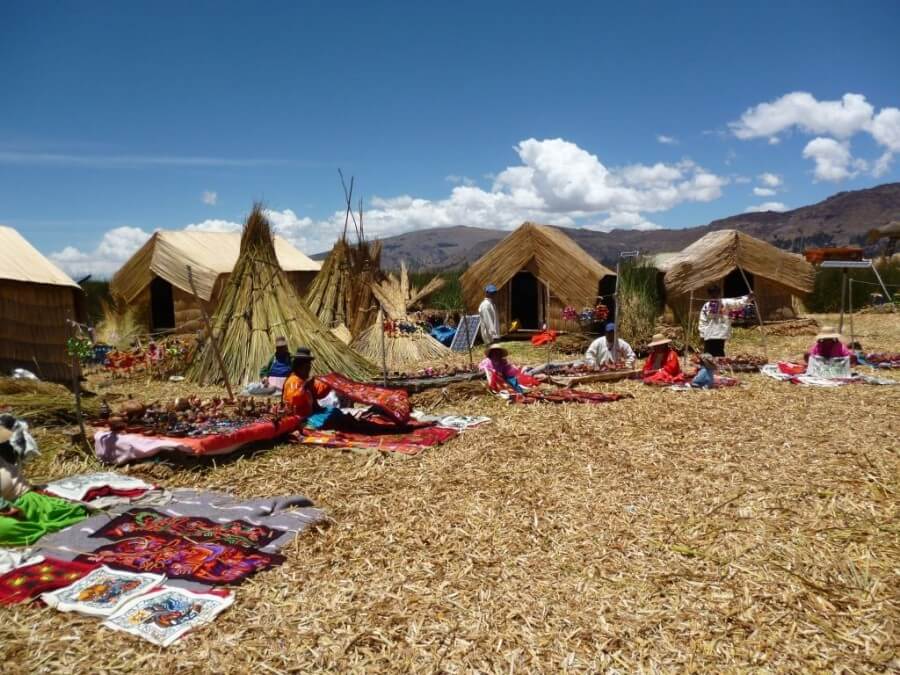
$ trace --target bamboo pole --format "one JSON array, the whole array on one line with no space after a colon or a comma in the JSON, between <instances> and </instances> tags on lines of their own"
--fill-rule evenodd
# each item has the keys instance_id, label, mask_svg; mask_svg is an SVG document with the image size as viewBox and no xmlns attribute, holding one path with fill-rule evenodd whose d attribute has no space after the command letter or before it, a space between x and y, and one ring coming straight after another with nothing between
<instances>
[{"instance_id":1,"label":"bamboo pole","mask_svg":"<svg viewBox=\"0 0 900 675\"><path fill-rule=\"evenodd\" d=\"M849 313L850 335L850 344L851 352L853 349L853 344L855 341L855 336L853 316L854 311L853 308L853 292L852 285L853 281L852 277L849 281Z\"/></svg>"},{"instance_id":2,"label":"bamboo pole","mask_svg":"<svg viewBox=\"0 0 900 675\"><path fill-rule=\"evenodd\" d=\"M840 317L838 333L842 333L843 331L846 297L848 278L848 272L846 267L842 269L841 294Z\"/></svg>"},{"instance_id":3,"label":"bamboo pole","mask_svg":"<svg viewBox=\"0 0 900 675\"><path fill-rule=\"evenodd\" d=\"M72 377L73 391L75 399L75 405L76 417L81 436L81 442L86 450L90 451L90 445L88 441L84 422L82 404L82 394L80 386L80 366L78 354L71 355L72 361ZM78 332L78 325L73 320L69 319L69 323L73 329L73 336L77 338Z\"/></svg>"},{"instance_id":4,"label":"bamboo pole","mask_svg":"<svg viewBox=\"0 0 900 675\"><path fill-rule=\"evenodd\" d=\"M690 293L687 323L685 327L684 344L684 349L682 369L686 371L688 362L689 343L691 332L692 321L691 320L694 298L694 290L692 289Z\"/></svg>"},{"instance_id":5,"label":"bamboo pole","mask_svg":"<svg viewBox=\"0 0 900 675\"><path fill-rule=\"evenodd\" d=\"M383 377L383 385L387 387L387 367L386 344L385 331L384 326L385 320L383 311L380 308L377 317L377 323L381 338L381 353Z\"/></svg>"},{"instance_id":6,"label":"bamboo pole","mask_svg":"<svg viewBox=\"0 0 900 675\"><path fill-rule=\"evenodd\" d=\"M763 321L761 317L758 300L754 294L754 308L759 323L762 343L765 359L768 361L767 341ZM753 293L753 291L749 283L749 281L742 267L738 265L738 270L739 270L749 293Z\"/></svg>"},{"instance_id":7,"label":"bamboo pole","mask_svg":"<svg viewBox=\"0 0 900 675\"><path fill-rule=\"evenodd\" d=\"M194 297L200 307L202 315L216 359L219 365L229 397L229 399L233 401L235 397L232 389L219 345L214 334L212 324L205 305L200 298L195 285L192 272L192 267L187 265L188 280Z\"/></svg>"}]
</instances>

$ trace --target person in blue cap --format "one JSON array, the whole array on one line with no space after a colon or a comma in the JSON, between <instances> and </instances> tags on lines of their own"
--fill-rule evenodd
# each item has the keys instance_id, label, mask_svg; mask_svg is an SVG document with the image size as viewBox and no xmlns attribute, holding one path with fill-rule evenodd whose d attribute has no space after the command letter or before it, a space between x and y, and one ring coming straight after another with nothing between
<instances>
[{"instance_id":1,"label":"person in blue cap","mask_svg":"<svg viewBox=\"0 0 900 675\"><path fill-rule=\"evenodd\" d=\"M631 346L625 341L620 338L616 340L616 327L614 323L608 323L605 328L605 335L600 337L591 343L585 354L585 361L590 365L596 367L605 365L610 366L621 364L628 368L633 368L636 356Z\"/></svg>"},{"instance_id":2,"label":"person in blue cap","mask_svg":"<svg viewBox=\"0 0 900 675\"><path fill-rule=\"evenodd\" d=\"M497 292L497 287L492 283L485 286L485 297L478 309L480 317L480 332L483 342L487 345L497 342L500 337L498 313L493 299Z\"/></svg>"}]
</instances>

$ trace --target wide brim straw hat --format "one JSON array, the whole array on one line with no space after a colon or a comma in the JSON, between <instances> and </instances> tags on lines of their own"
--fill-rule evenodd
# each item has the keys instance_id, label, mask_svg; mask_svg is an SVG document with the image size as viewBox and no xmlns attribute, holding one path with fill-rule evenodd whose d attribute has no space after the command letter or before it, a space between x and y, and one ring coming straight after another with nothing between
<instances>
[{"instance_id":1,"label":"wide brim straw hat","mask_svg":"<svg viewBox=\"0 0 900 675\"><path fill-rule=\"evenodd\" d=\"M835 330L835 328L831 326L823 326L820 332L816 336L816 341L819 341L828 339L841 340L842 338L841 334Z\"/></svg>"},{"instance_id":2,"label":"wide brim straw hat","mask_svg":"<svg viewBox=\"0 0 900 675\"><path fill-rule=\"evenodd\" d=\"M492 352L499 351L504 358L508 355L508 351L503 347L500 344L494 343L486 347L485 354L486 356L490 356Z\"/></svg>"},{"instance_id":3,"label":"wide brim straw hat","mask_svg":"<svg viewBox=\"0 0 900 675\"><path fill-rule=\"evenodd\" d=\"M654 334L651 339L647 346L652 347L666 345L671 343L671 340L667 338L662 334Z\"/></svg>"}]
</instances>

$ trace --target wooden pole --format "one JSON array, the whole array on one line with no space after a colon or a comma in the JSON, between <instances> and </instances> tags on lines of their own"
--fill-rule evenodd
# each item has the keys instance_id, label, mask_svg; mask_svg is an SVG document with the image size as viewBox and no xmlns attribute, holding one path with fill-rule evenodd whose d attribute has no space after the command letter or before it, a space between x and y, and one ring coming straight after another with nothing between
<instances>
[{"instance_id":1,"label":"wooden pole","mask_svg":"<svg viewBox=\"0 0 900 675\"><path fill-rule=\"evenodd\" d=\"M466 341L469 357L470 368L474 368L474 362L472 348L472 341L470 331L465 308L464 307L461 313L461 317L465 330Z\"/></svg>"},{"instance_id":2,"label":"wooden pole","mask_svg":"<svg viewBox=\"0 0 900 675\"><path fill-rule=\"evenodd\" d=\"M840 316L839 327L839 333L843 332L846 297L848 278L848 272L847 268L842 268L841 295Z\"/></svg>"},{"instance_id":3,"label":"wooden pole","mask_svg":"<svg viewBox=\"0 0 900 675\"><path fill-rule=\"evenodd\" d=\"M855 340L854 324L853 317L854 310L853 309L853 292L852 287L853 279L849 279L849 299L849 313L850 335L850 347L852 351Z\"/></svg>"},{"instance_id":4,"label":"wooden pole","mask_svg":"<svg viewBox=\"0 0 900 675\"><path fill-rule=\"evenodd\" d=\"M682 362L682 370L686 371L688 362L689 343L691 334L692 320L692 311L694 299L694 290L692 289L690 293L687 321L685 328L684 341L684 352Z\"/></svg>"},{"instance_id":5,"label":"wooden pole","mask_svg":"<svg viewBox=\"0 0 900 675\"><path fill-rule=\"evenodd\" d=\"M72 360L72 377L73 391L75 399L76 418L81 436L81 441L84 448L90 451L90 445L87 438L83 415L82 402L82 394L80 386L80 370L79 355L76 353L71 356ZM77 324L70 319L69 322L73 329L73 337L77 338L79 330Z\"/></svg>"},{"instance_id":6,"label":"wooden pole","mask_svg":"<svg viewBox=\"0 0 900 675\"><path fill-rule=\"evenodd\" d=\"M767 341L764 326L759 307L758 298L754 295L754 308L759 323L762 343L765 359L768 361ZM738 266L738 270L740 271L749 294L753 292L748 279L742 267Z\"/></svg>"},{"instance_id":7,"label":"wooden pole","mask_svg":"<svg viewBox=\"0 0 900 675\"><path fill-rule=\"evenodd\" d=\"M614 367L618 360L618 344L619 322L619 295L618 291L620 275L621 253L616 266L616 279L613 298L614 300L614 310L613 321L614 327L613 362ZM601 336L605 336L605 328L601 328Z\"/></svg>"},{"instance_id":8,"label":"wooden pole","mask_svg":"<svg viewBox=\"0 0 900 675\"><path fill-rule=\"evenodd\" d=\"M377 317L378 325L380 329L381 339L381 352L383 376L383 386L387 386L387 369L386 354L385 321L383 312L380 308Z\"/></svg>"},{"instance_id":9,"label":"wooden pole","mask_svg":"<svg viewBox=\"0 0 900 675\"><path fill-rule=\"evenodd\" d=\"M220 368L227 392L230 400L234 401L235 397L228 376L225 366L224 361L219 345L213 332L212 324L205 305L198 295L194 281L191 266L187 266L188 279L193 295L201 310L203 320L217 361Z\"/></svg>"}]
</instances>

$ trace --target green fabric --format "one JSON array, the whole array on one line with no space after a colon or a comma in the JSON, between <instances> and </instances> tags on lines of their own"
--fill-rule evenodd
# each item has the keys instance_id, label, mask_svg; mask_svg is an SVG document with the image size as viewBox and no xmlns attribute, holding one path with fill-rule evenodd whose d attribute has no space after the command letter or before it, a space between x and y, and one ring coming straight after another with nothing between
<instances>
[{"instance_id":1,"label":"green fabric","mask_svg":"<svg viewBox=\"0 0 900 675\"><path fill-rule=\"evenodd\" d=\"M0 516L0 545L29 545L35 542L45 534L57 531L86 519L87 511L84 507L65 500L29 491L11 503L21 513L16 517Z\"/></svg>"}]
</instances>

